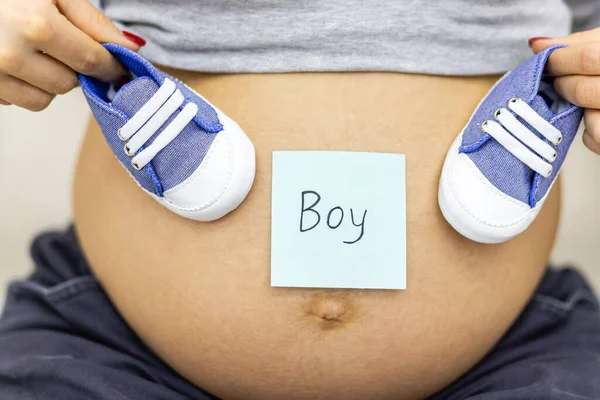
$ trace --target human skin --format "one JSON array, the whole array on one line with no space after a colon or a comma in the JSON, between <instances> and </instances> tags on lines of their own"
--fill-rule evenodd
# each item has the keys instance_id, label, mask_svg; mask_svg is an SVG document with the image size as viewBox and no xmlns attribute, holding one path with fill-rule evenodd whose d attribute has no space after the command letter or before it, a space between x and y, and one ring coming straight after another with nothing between
<instances>
[{"instance_id":1,"label":"human skin","mask_svg":"<svg viewBox=\"0 0 600 400\"><path fill-rule=\"evenodd\" d=\"M126 77L126 71L99 43L116 43L136 51L147 43L144 39L130 32L120 30L103 14L86 0L0 0L0 106L14 105L34 111L40 111L46 108L56 96L68 92L78 85L76 73L86 74L108 82L121 83ZM583 136L584 145L600 155L600 95L600 39L600 28L558 38L536 37L529 40L530 47L536 53L553 44L562 44L569 47L553 53L547 65L547 73L556 77L555 88L566 99L577 105L585 108L586 129Z\"/></svg>"},{"instance_id":2,"label":"human skin","mask_svg":"<svg viewBox=\"0 0 600 400\"><path fill-rule=\"evenodd\" d=\"M461 78L375 73L208 76L173 71L239 122L252 138L257 150L257 180L248 198L236 212L212 224L199 224L174 216L144 195L117 163L93 123L86 137L77 170L75 188L75 222L88 259L119 310L140 336L175 369L200 386L225 398L263 399L296 398L422 398L450 382L480 359L504 332L522 308L543 271L555 234L559 205L557 184L530 230L507 243L494 246L475 244L459 236L446 225L435 204L440 165L449 145L495 77ZM404 291L311 290L269 288L270 151L287 149L380 151L406 153L408 173L408 289ZM124 70L98 43L115 42L137 51L144 41L132 42L85 0L0 0L0 105L14 105L36 111L44 109L56 95L67 92L77 84L75 71L109 81L121 81ZM555 87L563 97L586 109L585 145L600 154L600 31L596 30L557 39L538 39L531 44L535 53L554 43L570 45L551 54L547 73L556 77Z\"/></svg>"},{"instance_id":3,"label":"human skin","mask_svg":"<svg viewBox=\"0 0 600 400\"><path fill-rule=\"evenodd\" d=\"M46 108L56 96L68 92L78 85L77 72L92 76L108 82L119 82L127 75L126 71L118 62L100 43L107 42L116 43L135 51L139 50L141 41L126 32L122 32L100 12L86 0L0 0L0 106L13 105L34 111L40 111Z\"/></svg>"},{"instance_id":4,"label":"human skin","mask_svg":"<svg viewBox=\"0 0 600 400\"><path fill-rule=\"evenodd\" d=\"M141 190L113 156L95 123L91 123L80 154L74 189L75 226L89 263L119 311L143 340L174 369L206 391L225 399L422 399L459 377L489 351L520 313L545 269L556 232L559 209L559 185L555 185L537 219L528 230L509 242L497 245L477 244L457 234L443 219L437 205L438 180L445 154L483 95L498 77L440 77L394 73L319 73L239 75L207 75L177 71L168 71L199 92L239 123L255 145L257 161L256 181L248 197L236 211L216 222L202 223L187 220L167 211ZM270 228L271 152L277 150L340 150L406 153L407 167L407 291L270 288Z\"/></svg>"},{"instance_id":5,"label":"human skin","mask_svg":"<svg viewBox=\"0 0 600 400\"><path fill-rule=\"evenodd\" d=\"M585 109L584 113L585 129L583 135L583 143L595 153L600 154L600 27L589 31L578 32L563 38L550 38L540 37L530 39L529 44L532 50L537 53L552 45L562 45L567 46L552 53L548 61L545 73L554 77L554 87L561 96L571 102Z\"/></svg>"}]
</instances>

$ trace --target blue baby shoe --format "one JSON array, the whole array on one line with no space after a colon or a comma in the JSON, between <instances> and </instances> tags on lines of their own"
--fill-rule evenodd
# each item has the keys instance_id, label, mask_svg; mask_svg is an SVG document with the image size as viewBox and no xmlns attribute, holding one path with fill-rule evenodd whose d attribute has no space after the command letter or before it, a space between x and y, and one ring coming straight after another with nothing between
<instances>
[{"instance_id":1,"label":"blue baby shoe","mask_svg":"<svg viewBox=\"0 0 600 400\"><path fill-rule=\"evenodd\" d=\"M472 240L484 243L500 243L512 238L525 230L537 216L559 172L582 119L583 110L565 101L554 91L551 79L543 75L544 68L550 54L562 46L553 46L536 55L502 77L479 104L466 126L453 143L446 157L441 176L438 195L439 206L445 218L459 233Z\"/></svg>"},{"instance_id":2,"label":"blue baby shoe","mask_svg":"<svg viewBox=\"0 0 600 400\"><path fill-rule=\"evenodd\" d=\"M89 76L79 75L80 83L92 111L107 141L116 157L139 185L162 205L181 216L200 221L209 221L218 219L236 208L243 200L251 188L255 173L255 152L251 141L236 123L198 94L174 78L159 70L135 52L115 44L104 44L105 48L113 54L132 74L132 80L123 86L115 88Z\"/></svg>"}]
</instances>

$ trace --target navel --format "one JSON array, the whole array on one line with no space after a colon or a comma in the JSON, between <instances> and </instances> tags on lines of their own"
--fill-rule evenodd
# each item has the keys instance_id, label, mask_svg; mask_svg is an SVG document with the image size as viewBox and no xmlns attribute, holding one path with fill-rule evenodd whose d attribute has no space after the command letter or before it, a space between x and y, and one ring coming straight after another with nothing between
<instances>
[{"instance_id":1,"label":"navel","mask_svg":"<svg viewBox=\"0 0 600 400\"><path fill-rule=\"evenodd\" d=\"M320 327L325 330L340 328L350 321L356 313L356 306L345 296L337 294L332 296L322 295L318 295L309 300L305 307L306 314L311 317L319 323Z\"/></svg>"}]
</instances>

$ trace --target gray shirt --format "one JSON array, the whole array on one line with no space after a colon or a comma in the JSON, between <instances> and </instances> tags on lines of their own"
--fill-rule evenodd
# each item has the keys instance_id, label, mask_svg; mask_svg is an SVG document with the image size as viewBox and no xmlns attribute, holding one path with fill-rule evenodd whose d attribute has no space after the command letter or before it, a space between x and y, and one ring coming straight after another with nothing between
<instances>
[{"instance_id":1,"label":"gray shirt","mask_svg":"<svg viewBox=\"0 0 600 400\"><path fill-rule=\"evenodd\" d=\"M189 70L215 72L360 71L391 71L451 75L476 75L498 73L511 69L531 55L526 39L536 36L560 37L574 31L600 26L600 0L309 0L91 0L94 4L121 27L140 35L149 42L141 54L160 64Z\"/></svg>"}]
</instances>

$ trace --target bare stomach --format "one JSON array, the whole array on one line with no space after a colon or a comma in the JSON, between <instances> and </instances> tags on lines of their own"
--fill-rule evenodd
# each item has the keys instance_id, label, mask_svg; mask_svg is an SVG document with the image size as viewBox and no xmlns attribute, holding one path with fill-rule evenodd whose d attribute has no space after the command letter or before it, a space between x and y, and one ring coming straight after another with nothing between
<instances>
[{"instance_id":1,"label":"bare stomach","mask_svg":"<svg viewBox=\"0 0 600 400\"><path fill-rule=\"evenodd\" d=\"M559 209L558 185L553 190L536 222L526 233L502 245L481 245L462 238L445 223L437 207L438 178L447 149L495 78L457 78L385 73L353 73L249 75L207 75L171 71L238 122L253 141L257 154L256 181L247 199L235 212L213 223L193 223L167 211L140 190L112 155L97 126L92 122L82 148L75 181L75 224L88 260L117 308L140 337L178 372L202 388L224 399L420 399L437 391L473 366L498 340L525 305L543 271L553 243ZM319 290L270 287L270 223L271 153L275 150L345 150L405 153L407 158L407 181L408 289L403 291L354 290Z\"/></svg>"}]
</instances>

